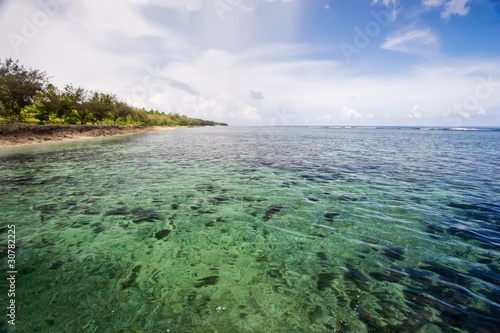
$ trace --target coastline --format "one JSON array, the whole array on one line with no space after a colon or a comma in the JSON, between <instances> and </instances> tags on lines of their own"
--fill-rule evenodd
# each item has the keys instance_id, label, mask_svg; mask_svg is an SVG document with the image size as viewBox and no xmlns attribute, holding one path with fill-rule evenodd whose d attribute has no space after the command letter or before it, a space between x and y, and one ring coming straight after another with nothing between
<instances>
[{"instance_id":1,"label":"coastline","mask_svg":"<svg viewBox=\"0 0 500 333\"><path fill-rule=\"evenodd\" d=\"M72 141L85 140L103 137L132 134L144 133L154 131L170 130L183 128L187 128L190 126L178 126L164 127L160 126L144 127L133 125L124 126L112 125L46 125L24 124L10 124L6 125L0 125L0 150L18 147L42 145L52 143L58 143Z\"/></svg>"}]
</instances>

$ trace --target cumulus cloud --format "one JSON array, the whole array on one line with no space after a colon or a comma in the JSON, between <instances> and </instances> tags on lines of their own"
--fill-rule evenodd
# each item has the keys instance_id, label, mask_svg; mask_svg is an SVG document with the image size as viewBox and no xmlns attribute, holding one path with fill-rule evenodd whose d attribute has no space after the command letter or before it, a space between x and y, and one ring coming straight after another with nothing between
<instances>
[{"instance_id":1,"label":"cumulus cloud","mask_svg":"<svg viewBox=\"0 0 500 333\"><path fill-rule=\"evenodd\" d=\"M71 2L61 7L61 11L26 44L21 45L19 53L14 52L4 34L0 34L0 57L13 56L27 66L47 71L56 85L60 87L66 83L115 93L135 106L167 112L178 112L189 116L226 122L232 125L293 125L314 123L319 120L391 125L415 121L416 112L426 111L422 119L441 119L448 109L461 117L469 119L483 116L491 110L500 107L500 94L492 93L477 101L467 96L474 96L479 77L493 75L495 83L500 77L500 62L477 59L462 61L447 61L445 67L438 63L406 68L398 72L387 71L383 74L344 67L345 63L324 58L324 50L308 45L283 42L277 43L255 43L269 36L268 26L275 23L276 15L268 15L273 22L228 20L221 26L213 8L203 8L194 13L202 18L198 23L198 30L190 30L192 25L171 27L169 22L153 22L145 10L138 10L138 6L157 5L155 1L127 0ZM431 29L402 30L387 39L383 46L391 51L419 53L439 46L439 41ZM23 16L30 17L40 8L28 1L4 0L1 4L0 21L6 31L19 31ZM236 32L237 42L226 48L219 44L221 29L240 32L242 27L259 35L250 37ZM270 5L266 0L255 4L268 6L281 11L299 1L281 7L281 1ZM413 114L413 118L405 116L409 107L418 103L419 107ZM216 44L205 43L206 36L215 35ZM484 97L489 90L483 88L480 92ZM461 105L461 109L454 110L455 103ZM366 112L364 117L358 110Z\"/></svg>"},{"instance_id":2,"label":"cumulus cloud","mask_svg":"<svg viewBox=\"0 0 500 333\"><path fill-rule=\"evenodd\" d=\"M468 14L470 8L466 5L471 1L469 0L450 0L445 4L445 8L443 12L442 13L442 17L444 18L448 18L452 15L455 15L464 16Z\"/></svg>"},{"instance_id":3,"label":"cumulus cloud","mask_svg":"<svg viewBox=\"0 0 500 333\"><path fill-rule=\"evenodd\" d=\"M392 51L417 54L430 54L438 50L440 42L439 37L429 28L425 28L423 29L413 29L406 31L401 31L389 36L381 46L382 49L386 49Z\"/></svg>"},{"instance_id":4,"label":"cumulus cloud","mask_svg":"<svg viewBox=\"0 0 500 333\"><path fill-rule=\"evenodd\" d=\"M414 106L407 116L409 118L417 119L421 119L422 118L422 114L421 113L419 110L419 106L418 105L414 105Z\"/></svg>"},{"instance_id":5,"label":"cumulus cloud","mask_svg":"<svg viewBox=\"0 0 500 333\"><path fill-rule=\"evenodd\" d=\"M332 120L333 118L331 114L324 114L320 116L317 119L322 122L328 122Z\"/></svg>"},{"instance_id":6,"label":"cumulus cloud","mask_svg":"<svg viewBox=\"0 0 500 333\"><path fill-rule=\"evenodd\" d=\"M431 8L438 7L442 7L441 17L446 19L453 15L464 16L468 14L470 8L468 5L472 0L423 0L422 3L425 7Z\"/></svg>"},{"instance_id":7,"label":"cumulus cloud","mask_svg":"<svg viewBox=\"0 0 500 333\"><path fill-rule=\"evenodd\" d=\"M362 117L361 113L356 110L352 108L346 107L348 106L343 106L341 112L341 119L344 120L358 120L362 118Z\"/></svg>"},{"instance_id":8,"label":"cumulus cloud","mask_svg":"<svg viewBox=\"0 0 500 333\"><path fill-rule=\"evenodd\" d=\"M257 121L261 120L261 116L258 113L256 108L244 103L243 101L239 100L236 103L236 112L233 112L230 114L231 118L235 119L251 121Z\"/></svg>"}]
</instances>

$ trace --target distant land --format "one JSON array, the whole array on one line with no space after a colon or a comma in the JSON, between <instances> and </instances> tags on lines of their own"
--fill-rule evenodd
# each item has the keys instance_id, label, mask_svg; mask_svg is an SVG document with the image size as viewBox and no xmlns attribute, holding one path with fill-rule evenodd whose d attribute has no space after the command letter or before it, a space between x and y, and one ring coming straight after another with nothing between
<instances>
[{"instance_id":1,"label":"distant land","mask_svg":"<svg viewBox=\"0 0 500 333\"><path fill-rule=\"evenodd\" d=\"M0 60L0 119L0 123L36 123L40 125L49 124L113 125L161 126L212 126L219 125L224 126L228 124L194 118L176 113L166 113L156 110L148 110L129 105L127 102L119 100L116 95L96 90L90 91L80 87L75 87L71 84L66 84L64 88L60 89L50 83L46 73L32 68L27 69L17 61L10 58L4 61Z\"/></svg>"}]
</instances>

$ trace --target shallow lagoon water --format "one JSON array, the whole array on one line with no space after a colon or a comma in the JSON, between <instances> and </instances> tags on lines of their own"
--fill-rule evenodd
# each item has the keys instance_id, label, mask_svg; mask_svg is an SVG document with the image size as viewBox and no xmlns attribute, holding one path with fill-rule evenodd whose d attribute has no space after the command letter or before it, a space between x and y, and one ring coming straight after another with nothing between
<instances>
[{"instance_id":1,"label":"shallow lagoon water","mask_svg":"<svg viewBox=\"0 0 500 333\"><path fill-rule=\"evenodd\" d=\"M15 223L17 240L17 332L204 332L497 332L500 325L500 132L395 129L264 128L196 128L51 145L0 152L0 207L2 214L2 248L7 239L5 225ZM11 330L2 317L2 330Z\"/></svg>"}]
</instances>

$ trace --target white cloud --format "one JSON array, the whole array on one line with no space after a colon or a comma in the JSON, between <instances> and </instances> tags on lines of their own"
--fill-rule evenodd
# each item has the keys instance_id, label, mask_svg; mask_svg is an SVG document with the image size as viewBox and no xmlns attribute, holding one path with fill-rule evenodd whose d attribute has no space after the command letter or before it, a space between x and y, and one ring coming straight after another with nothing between
<instances>
[{"instance_id":1,"label":"white cloud","mask_svg":"<svg viewBox=\"0 0 500 333\"><path fill-rule=\"evenodd\" d=\"M447 0L423 0L422 2L424 6L429 7L437 7L442 6L445 2Z\"/></svg>"},{"instance_id":2,"label":"white cloud","mask_svg":"<svg viewBox=\"0 0 500 333\"><path fill-rule=\"evenodd\" d=\"M372 3L372 4L376 4L380 2L382 2L385 6L389 7L390 6L397 7L399 3L399 0L373 0Z\"/></svg>"},{"instance_id":3,"label":"white cloud","mask_svg":"<svg viewBox=\"0 0 500 333\"><path fill-rule=\"evenodd\" d=\"M316 118L318 119L318 120L323 122L324 121L328 122L332 120L333 118L331 114L324 114Z\"/></svg>"},{"instance_id":4,"label":"white cloud","mask_svg":"<svg viewBox=\"0 0 500 333\"><path fill-rule=\"evenodd\" d=\"M362 118L362 115L356 110L352 108L346 107L348 106L343 106L341 112L341 119L344 120L358 120Z\"/></svg>"},{"instance_id":5,"label":"white cloud","mask_svg":"<svg viewBox=\"0 0 500 333\"><path fill-rule=\"evenodd\" d=\"M142 5L158 6L168 8L179 10L184 10L189 12L201 10L203 8L203 4L202 0L180 0L182 1L176 0L128 0L130 3Z\"/></svg>"},{"instance_id":6,"label":"white cloud","mask_svg":"<svg viewBox=\"0 0 500 333\"><path fill-rule=\"evenodd\" d=\"M442 13L442 17L445 18L449 18L450 16L455 14L460 16L464 16L468 14L470 8L466 5L471 1L469 0L449 0L445 5L445 9Z\"/></svg>"},{"instance_id":7,"label":"white cloud","mask_svg":"<svg viewBox=\"0 0 500 333\"><path fill-rule=\"evenodd\" d=\"M0 33L0 57L13 56L27 66L47 71L56 85L60 87L66 83L111 92L139 107L153 108L166 112L178 112L190 116L226 122L232 125L306 124L322 120L348 123L393 125L410 124L419 118L408 118L409 106L419 104L420 121L442 121L446 112L468 120L491 115L490 110L500 107L500 94L496 85L480 89L481 99L474 99L480 77L491 75L496 83L500 78L500 62L479 59L460 62L448 59L442 63L432 62L422 67L409 67L396 73L387 70L383 75L347 67L344 63L308 55L325 53L310 45L287 43L260 43L244 34L235 33L235 41L226 48L216 43L205 43L205 37L213 35L216 41L225 41L224 31L254 31L257 24L261 35L268 37L270 23L263 24L259 19L247 28L248 21L226 20L222 25L211 7L206 13L204 8L193 14L201 16L197 30L190 30L192 23L173 27L167 22L155 22L142 11L137 9L141 0L123 0L71 2L61 7L61 11L26 44L21 45L19 53L13 52L9 42ZM387 39L383 46L393 51L418 53L439 47L439 40L430 29L413 29L400 32ZM28 1L4 0L1 4L0 19L2 31L19 31L23 16L30 17L40 8ZM282 11L298 2L280 6L263 1L259 3ZM269 15L275 23L276 15Z\"/></svg>"},{"instance_id":8,"label":"white cloud","mask_svg":"<svg viewBox=\"0 0 500 333\"><path fill-rule=\"evenodd\" d=\"M387 38L385 42L381 46L380 48L398 52L420 54L430 54L436 52L439 47L439 38L429 27L424 29L414 29L407 31L401 31Z\"/></svg>"},{"instance_id":9,"label":"white cloud","mask_svg":"<svg viewBox=\"0 0 500 333\"><path fill-rule=\"evenodd\" d=\"M464 16L468 14L470 8L468 5L472 0L422 0L422 4L426 7L430 8L439 7L443 7L441 14L442 18L448 19L450 16L455 15Z\"/></svg>"},{"instance_id":10,"label":"white cloud","mask_svg":"<svg viewBox=\"0 0 500 333\"><path fill-rule=\"evenodd\" d=\"M260 115L258 113L256 108L244 103L243 101L239 100L238 100L236 104L236 109L237 111L230 114L231 118L234 119L246 121L258 121L262 119Z\"/></svg>"},{"instance_id":11,"label":"white cloud","mask_svg":"<svg viewBox=\"0 0 500 333\"><path fill-rule=\"evenodd\" d=\"M422 115L420 111L419 112L419 107L418 105L414 105L414 106L410 112L407 116L409 118L417 119L421 119L422 117Z\"/></svg>"}]
</instances>

